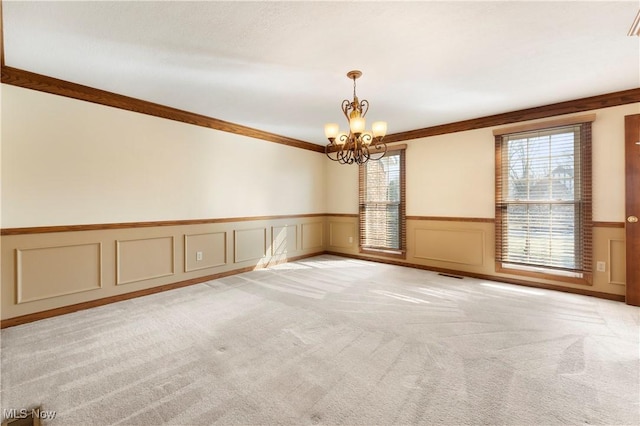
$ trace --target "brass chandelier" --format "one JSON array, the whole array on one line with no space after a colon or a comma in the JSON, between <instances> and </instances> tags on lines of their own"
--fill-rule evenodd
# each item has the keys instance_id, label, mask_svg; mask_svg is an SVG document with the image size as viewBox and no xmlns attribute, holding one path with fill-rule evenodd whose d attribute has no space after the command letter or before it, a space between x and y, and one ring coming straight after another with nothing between
<instances>
[{"instance_id":1,"label":"brass chandelier","mask_svg":"<svg viewBox=\"0 0 640 426\"><path fill-rule=\"evenodd\" d=\"M382 121L373 122L371 131L365 130L365 116L369 108L369 102L365 100L360 101L356 94L356 79L362 75L362 71L354 70L347 73L347 77L353 80L353 101L343 100L341 108L349 124L349 132L340 131L338 123L328 123L324 125L325 135L330 143L326 145L325 152L328 158L341 164L363 164L370 160L377 160L383 157L387 150L386 144L382 142L387 130L387 123Z\"/></svg>"}]
</instances>

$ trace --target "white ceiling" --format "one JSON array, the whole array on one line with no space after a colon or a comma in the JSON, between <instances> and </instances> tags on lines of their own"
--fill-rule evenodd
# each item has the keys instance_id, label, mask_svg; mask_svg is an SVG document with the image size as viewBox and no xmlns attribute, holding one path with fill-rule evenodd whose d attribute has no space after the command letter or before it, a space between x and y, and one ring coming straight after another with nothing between
<instances>
[{"instance_id":1,"label":"white ceiling","mask_svg":"<svg viewBox=\"0 0 640 426\"><path fill-rule=\"evenodd\" d=\"M39 2L2 0L6 65L264 130L318 144L324 144L323 123L332 121L347 125L339 107L342 100L352 96L352 84L345 73L353 68L364 71L357 87L358 97L371 101L368 120L388 120L390 134L600 94L640 87L640 38L626 36L640 5L640 1L540 2L503 1L339 2L243 2L237 1L173 2Z\"/></svg>"}]
</instances>

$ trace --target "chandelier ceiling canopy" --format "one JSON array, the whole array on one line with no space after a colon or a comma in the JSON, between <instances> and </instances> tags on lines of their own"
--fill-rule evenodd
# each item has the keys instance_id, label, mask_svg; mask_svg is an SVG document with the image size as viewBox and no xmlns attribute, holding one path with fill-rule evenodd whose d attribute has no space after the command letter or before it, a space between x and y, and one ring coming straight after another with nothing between
<instances>
[{"instance_id":1,"label":"chandelier ceiling canopy","mask_svg":"<svg viewBox=\"0 0 640 426\"><path fill-rule=\"evenodd\" d=\"M371 131L366 130L366 123L365 116L369 108L369 102L365 100L360 101L356 94L356 80L362 75L362 71L354 70L347 73L347 77L353 80L353 101L343 100L341 107L349 125L349 132L341 131L338 123L328 123L324 125L325 135L329 141L325 148L325 152L328 158L341 164L364 164L370 159L377 160L383 157L387 150L387 146L382 140L386 134L387 128L387 123L382 121L373 122Z\"/></svg>"}]
</instances>

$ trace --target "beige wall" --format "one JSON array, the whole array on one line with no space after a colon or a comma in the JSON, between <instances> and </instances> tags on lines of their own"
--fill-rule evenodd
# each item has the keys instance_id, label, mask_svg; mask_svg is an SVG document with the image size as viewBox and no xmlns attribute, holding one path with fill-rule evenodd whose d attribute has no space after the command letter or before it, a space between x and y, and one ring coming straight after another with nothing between
<instances>
[{"instance_id":1,"label":"beige wall","mask_svg":"<svg viewBox=\"0 0 640 426\"><path fill-rule=\"evenodd\" d=\"M324 185L324 158L317 153L237 135L3 84L2 137L2 228L56 225L104 223L317 213L325 212Z\"/></svg>"},{"instance_id":2,"label":"beige wall","mask_svg":"<svg viewBox=\"0 0 640 426\"><path fill-rule=\"evenodd\" d=\"M407 141L407 216L428 216L493 218L495 194L494 147L493 127ZM593 220L603 222L624 220L624 116L640 113L640 104L627 105L590 111L596 114L596 120L593 124ZM351 168L331 162L326 165L327 199L327 212L357 214L358 175L356 167ZM565 116L586 114L584 112Z\"/></svg>"},{"instance_id":3,"label":"beige wall","mask_svg":"<svg viewBox=\"0 0 640 426\"><path fill-rule=\"evenodd\" d=\"M325 182L326 202L327 212L337 214L358 214L358 167L354 165L342 165L336 162L326 159L325 164L325 174L326 178Z\"/></svg>"},{"instance_id":4,"label":"beige wall","mask_svg":"<svg viewBox=\"0 0 640 426\"><path fill-rule=\"evenodd\" d=\"M409 141L407 152L407 216L440 216L493 218L494 214L494 190L495 186L494 175L495 160L494 147L494 140L491 129L475 130Z\"/></svg>"}]
</instances>

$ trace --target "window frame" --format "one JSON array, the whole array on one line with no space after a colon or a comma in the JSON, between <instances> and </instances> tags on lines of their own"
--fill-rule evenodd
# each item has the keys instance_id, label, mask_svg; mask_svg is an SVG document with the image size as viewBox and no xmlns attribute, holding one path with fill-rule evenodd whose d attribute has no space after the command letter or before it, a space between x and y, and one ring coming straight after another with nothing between
<instances>
[{"instance_id":1,"label":"window frame","mask_svg":"<svg viewBox=\"0 0 640 426\"><path fill-rule=\"evenodd\" d=\"M370 160L366 163L359 166L359 211L358 215L359 237L359 253L393 258L406 259L407 246L406 239L406 145L389 146L385 156L394 155L399 155L400 167L399 173L400 181L400 187L399 220L398 227L400 242L399 240L400 249L390 248L377 248L364 246L366 225L364 222L364 212L366 208L365 192L365 176L367 165L372 162L381 160Z\"/></svg>"},{"instance_id":2,"label":"window frame","mask_svg":"<svg viewBox=\"0 0 640 426\"><path fill-rule=\"evenodd\" d=\"M591 124L595 119L595 114L585 115L529 124L494 130L495 144L495 271L497 272L576 284L593 285L592 188L592 135ZM568 126L580 126L580 139L574 142L574 149L579 144L579 160L573 164L580 164L580 199L574 201L574 205L579 207L579 212L574 213L574 226L579 234L581 255L580 261L581 267L572 270L534 265L530 266L510 263L503 259L503 248L505 244L504 226L506 215L506 210L510 202L503 199L503 182L509 182L503 175L502 160L506 137L520 133L540 131L549 131ZM535 204L554 204L542 201ZM574 253L577 257L580 253Z\"/></svg>"}]
</instances>

